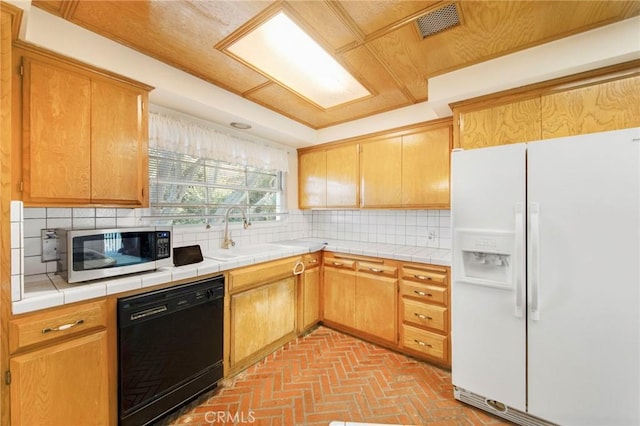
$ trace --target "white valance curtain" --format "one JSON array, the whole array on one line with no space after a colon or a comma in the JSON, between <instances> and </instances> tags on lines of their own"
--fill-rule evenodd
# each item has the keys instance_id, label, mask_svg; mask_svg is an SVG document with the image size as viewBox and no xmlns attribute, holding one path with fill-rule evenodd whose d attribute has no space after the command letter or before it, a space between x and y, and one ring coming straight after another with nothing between
<instances>
[{"instance_id":1,"label":"white valance curtain","mask_svg":"<svg viewBox=\"0 0 640 426\"><path fill-rule=\"evenodd\" d=\"M165 151L177 152L197 157L201 157L230 163L288 172L287 152L283 149L256 142L241 139L210 127L182 118L174 117L150 111L149 118L149 142L151 147Z\"/></svg>"}]
</instances>

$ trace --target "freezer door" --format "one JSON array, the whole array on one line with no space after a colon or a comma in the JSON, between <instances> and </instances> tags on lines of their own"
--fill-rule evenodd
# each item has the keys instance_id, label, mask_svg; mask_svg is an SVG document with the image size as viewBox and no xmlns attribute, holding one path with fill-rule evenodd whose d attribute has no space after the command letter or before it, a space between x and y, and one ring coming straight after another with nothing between
<instances>
[{"instance_id":1,"label":"freezer door","mask_svg":"<svg viewBox=\"0 0 640 426\"><path fill-rule=\"evenodd\" d=\"M528 145L529 258L528 407L531 414L562 425L640 425L640 128L532 143Z\"/></svg>"},{"instance_id":2,"label":"freezer door","mask_svg":"<svg viewBox=\"0 0 640 426\"><path fill-rule=\"evenodd\" d=\"M525 324L524 313L516 306L523 303L524 268L523 264L524 248L514 246L515 241L523 239L524 229L523 208L525 201L525 144L512 145L464 151L455 151L452 155L452 192L451 197L453 238L452 289L452 379L454 385L521 410L525 410L525 383L526 367ZM513 273L506 277L500 273L499 265L505 258L497 255L485 256L481 253L492 250L509 253L509 269ZM493 262L493 266L480 263L464 268L465 252L469 262L486 258ZM511 241L511 247L505 247L506 241ZM471 248L477 246L477 254Z\"/></svg>"}]
</instances>

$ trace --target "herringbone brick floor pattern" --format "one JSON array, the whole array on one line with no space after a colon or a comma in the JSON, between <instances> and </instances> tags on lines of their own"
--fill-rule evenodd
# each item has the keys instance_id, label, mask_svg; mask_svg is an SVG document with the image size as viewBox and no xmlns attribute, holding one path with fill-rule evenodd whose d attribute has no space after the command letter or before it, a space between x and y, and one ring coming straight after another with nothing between
<instances>
[{"instance_id":1,"label":"herringbone brick floor pattern","mask_svg":"<svg viewBox=\"0 0 640 426\"><path fill-rule=\"evenodd\" d=\"M232 379L224 380L217 388L163 421L162 425L190 425L199 426L225 424L328 426L332 421L414 425L499 425L508 423L453 399L450 372L321 326L310 333L291 342Z\"/></svg>"}]
</instances>

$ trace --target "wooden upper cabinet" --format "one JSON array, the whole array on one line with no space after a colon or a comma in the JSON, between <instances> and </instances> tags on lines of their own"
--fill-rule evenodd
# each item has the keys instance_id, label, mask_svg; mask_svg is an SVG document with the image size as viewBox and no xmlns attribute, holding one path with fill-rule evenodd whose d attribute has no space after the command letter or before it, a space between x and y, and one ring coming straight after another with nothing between
<instances>
[{"instance_id":1,"label":"wooden upper cabinet","mask_svg":"<svg viewBox=\"0 0 640 426\"><path fill-rule=\"evenodd\" d=\"M353 144L311 151L304 151L299 153L299 208L323 208L327 207L350 208L358 207L358 146Z\"/></svg>"},{"instance_id":2,"label":"wooden upper cabinet","mask_svg":"<svg viewBox=\"0 0 640 426\"><path fill-rule=\"evenodd\" d=\"M140 119L144 94L137 90L118 86L101 81L93 81L92 86L92 110L91 197L94 202L107 203L122 203L136 205L143 205L147 203L145 199L148 185L148 142L146 120Z\"/></svg>"},{"instance_id":3,"label":"wooden upper cabinet","mask_svg":"<svg viewBox=\"0 0 640 426\"><path fill-rule=\"evenodd\" d=\"M326 150L302 152L298 156L299 188L299 208L326 207L326 177L327 173L326 164Z\"/></svg>"},{"instance_id":4,"label":"wooden upper cabinet","mask_svg":"<svg viewBox=\"0 0 640 426\"><path fill-rule=\"evenodd\" d=\"M358 179L359 175L358 164L358 145L347 145L334 148L328 148L326 151L326 207L358 207Z\"/></svg>"},{"instance_id":5,"label":"wooden upper cabinet","mask_svg":"<svg viewBox=\"0 0 640 426\"><path fill-rule=\"evenodd\" d=\"M38 201L89 203L91 195L91 84L89 77L27 57L23 63L24 69L23 108L23 156L24 202Z\"/></svg>"},{"instance_id":6,"label":"wooden upper cabinet","mask_svg":"<svg viewBox=\"0 0 640 426\"><path fill-rule=\"evenodd\" d=\"M361 207L438 208L449 208L449 176L452 127L450 121L434 126L415 130L410 133L362 143L361 154Z\"/></svg>"},{"instance_id":7,"label":"wooden upper cabinet","mask_svg":"<svg viewBox=\"0 0 640 426\"><path fill-rule=\"evenodd\" d=\"M459 117L460 123L460 148L469 149L523 142L540 139L540 98L534 98L462 113Z\"/></svg>"},{"instance_id":8,"label":"wooden upper cabinet","mask_svg":"<svg viewBox=\"0 0 640 426\"><path fill-rule=\"evenodd\" d=\"M148 206L148 113L144 108L150 87L114 76L31 46L23 45L15 49L15 61L23 66L22 97L17 101L22 113L22 141L13 144L22 151L22 166L21 177L23 184L22 198L26 205L107 205L141 207Z\"/></svg>"},{"instance_id":9,"label":"wooden upper cabinet","mask_svg":"<svg viewBox=\"0 0 640 426\"><path fill-rule=\"evenodd\" d=\"M640 60L628 62L523 87L452 104L454 120L459 125L454 128L454 147L468 149L522 142L526 142L635 127L640 125Z\"/></svg>"},{"instance_id":10,"label":"wooden upper cabinet","mask_svg":"<svg viewBox=\"0 0 640 426\"><path fill-rule=\"evenodd\" d=\"M450 154L452 143L452 119L442 119L350 140L323 148L302 149L298 154L299 168L299 208L447 208L449 204L449 184Z\"/></svg>"},{"instance_id":11,"label":"wooden upper cabinet","mask_svg":"<svg viewBox=\"0 0 640 426\"><path fill-rule=\"evenodd\" d=\"M400 207L402 198L400 189L402 184L402 137L391 137L369 142L363 142L361 148L361 207Z\"/></svg>"},{"instance_id":12,"label":"wooden upper cabinet","mask_svg":"<svg viewBox=\"0 0 640 426\"><path fill-rule=\"evenodd\" d=\"M640 75L629 78L605 82L600 84L577 88L572 90L541 96L542 139L561 137L620 129L640 126Z\"/></svg>"},{"instance_id":13,"label":"wooden upper cabinet","mask_svg":"<svg viewBox=\"0 0 640 426\"><path fill-rule=\"evenodd\" d=\"M450 158L452 135L452 126L447 126L414 134L403 136L402 141L402 205L406 207L420 207L424 206L445 208L449 206Z\"/></svg>"}]
</instances>

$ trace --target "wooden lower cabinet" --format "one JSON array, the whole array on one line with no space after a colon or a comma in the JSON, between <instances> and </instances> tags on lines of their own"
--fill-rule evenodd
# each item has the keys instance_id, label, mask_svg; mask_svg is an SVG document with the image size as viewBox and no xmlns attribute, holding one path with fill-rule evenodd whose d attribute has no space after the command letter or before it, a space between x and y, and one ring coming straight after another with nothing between
<instances>
[{"instance_id":1,"label":"wooden lower cabinet","mask_svg":"<svg viewBox=\"0 0 640 426\"><path fill-rule=\"evenodd\" d=\"M13 357L10 362L11 378L11 425L18 425L109 425L108 386L108 365L107 332L103 330L93 334L68 341L49 347Z\"/></svg>"},{"instance_id":2,"label":"wooden lower cabinet","mask_svg":"<svg viewBox=\"0 0 640 426\"><path fill-rule=\"evenodd\" d=\"M230 370L235 372L253 363L277 347L282 339L296 334L296 283L297 277L290 276L258 287L235 294L230 296L230 319L231 323L230 336Z\"/></svg>"},{"instance_id":3,"label":"wooden lower cabinet","mask_svg":"<svg viewBox=\"0 0 640 426\"><path fill-rule=\"evenodd\" d=\"M344 255L325 254L324 261L323 320L330 325L347 328L349 332L361 333L364 337L376 342L385 342L393 345L397 344L397 293L398 289L397 268L391 261L381 259L362 257L355 257L351 258Z\"/></svg>"},{"instance_id":4,"label":"wooden lower cabinet","mask_svg":"<svg viewBox=\"0 0 640 426\"><path fill-rule=\"evenodd\" d=\"M450 368L451 353L450 348L449 267L415 263L408 263L386 259L325 252L323 264L323 321L326 325L355 335L364 339L434 363L446 368Z\"/></svg>"},{"instance_id":5,"label":"wooden lower cabinet","mask_svg":"<svg viewBox=\"0 0 640 426\"><path fill-rule=\"evenodd\" d=\"M10 321L9 328L11 357L9 363L11 379L10 388L11 425L110 425L111 406L110 387L111 371L113 358L110 354L107 321L106 301L97 301L19 316Z\"/></svg>"},{"instance_id":6,"label":"wooden lower cabinet","mask_svg":"<svg viewBox=\"0 0 640 426\"><path fill-rule=\"evenodd\" d=\"M363 332L394 344L397 342L397 293L398 289L397 268L378 263L372 263L359 262L355 288L355 328Z\"/></svg>"},{"instance_id":7,"label":"wooden lower cabinet","mask_svg":"<svg viewBox=\"0 0 640 426\"><path fill-rule=\"evenodd\" d=\"M422 356L438 364L449 367L451 362L450 345L449 272L448 268L434 265L414 264L403 264L400 273L400 347L412 354Z\"/></svg>"},{"instance_id":8,"label":"wooden lower cabinet","mask_svg":"<svg viewBox=\"0 0 640 426\"><path fill-rule=\"evenodd\" d=\"M298 321L299 325L298 330L299 332L307 329L316 324L320 318L320 293L321 271L320 264L321 252L309 254L304 256L303 261L305 268L305 272L301 275L300 286Z\"/></svg>"},{"instance_id":9,"label":"wooden lower cabinet","mask_svg":"<svg viewBox=\"0 0 640 426\"><path fill-rule=\"evenodd\" d=\"M344 267L340 265L332 266L326 265L330 262L325 256L325 261L323 295L323 320L343 325L352 328L356 328L355 319L356 287L356 274L353 269L353 262L349 262L349 265ZM338 262L342 264L347 262Z\"/></svg>"}]
</instances>

